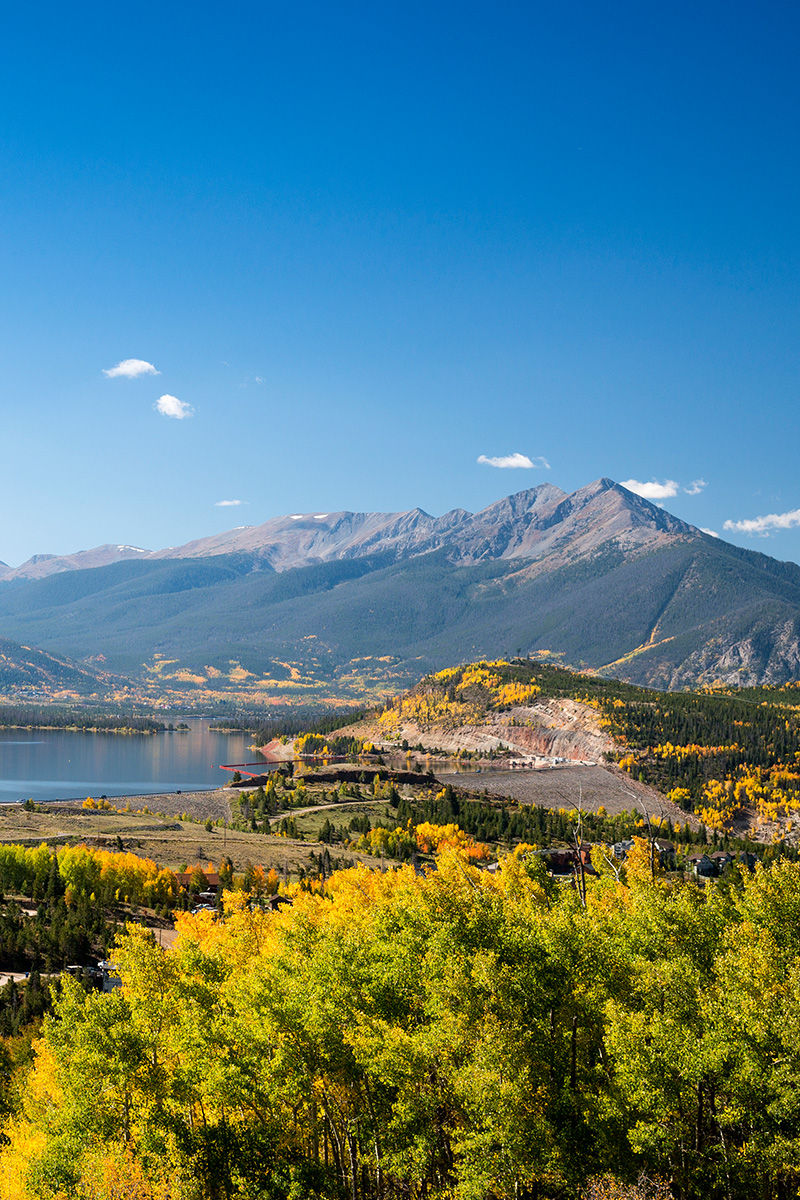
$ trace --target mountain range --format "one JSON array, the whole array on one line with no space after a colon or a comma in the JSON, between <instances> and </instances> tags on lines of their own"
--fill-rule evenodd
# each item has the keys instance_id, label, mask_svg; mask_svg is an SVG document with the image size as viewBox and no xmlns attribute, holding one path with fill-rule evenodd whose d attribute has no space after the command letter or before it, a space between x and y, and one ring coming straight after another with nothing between
<instances>
[{"instance_id":1,"label":"mountain range","mask_svg":"<svg viewBox=\"0 0 800 1200\"><path fill-rule=\"evenodd\" d=\"M0 635L101 669L152 681L169 679L188 688L236 683L265 695L326 688L329 694L352 696L399 689L429 670L486 656L541 655L665 689L705 682L778 683L800 677L800 567L730 545L697 529L608 479L600 479L570 494L549 483L512 495L475 514L457 509L435 518L419 509L392 514L347 512L294 514L158 551L113 544L63 557L40 555L0 575Z\"/></svg>"},{"instance_id":2,"label":"mountain range","mask_svg":"<svg viewBox=\"0 0 800 1200\"><path fill-rule=\"evenodd\" d=\"M497 559L540 559L560 549L574 557L591 551L615 536L627 550L653 544L660 534L698 533L695 529L604 478L569 495L550 482L510 496L475 514L457 508L437 518L418 508L402 513L370 513L344 512L288 515L254 526L242 526L220 534L156 551L125 545L108 544L64 556L37 554L16 569L0 563L0 580L39 579L52 574L109 565L117 562L216 557L240 553L254 556L260 566L280 571L376 554L400 559L444 549L452 562L469 563Z\"/></svg>"}]
</instances>

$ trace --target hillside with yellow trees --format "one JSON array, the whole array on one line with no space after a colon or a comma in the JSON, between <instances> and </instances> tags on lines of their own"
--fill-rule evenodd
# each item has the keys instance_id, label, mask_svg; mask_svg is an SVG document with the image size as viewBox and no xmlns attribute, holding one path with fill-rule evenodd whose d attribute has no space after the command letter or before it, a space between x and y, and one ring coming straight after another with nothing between
<instances>
[{"instance_id":1,"label":"hillside with yellow trees","mask_svg":"<svg viewBox=\"0 0 800 1200\"><path fill-rule=\"evenodd\" d=\"M334 753L369 744L383 751L439 750L470 759L503 757L534 763L537 757L555 756L570 760L614 763L635 781L658 789L667 801L693 814L712 830L752 831L760 840L788 837L794 841L800 829L800 683L774 688L707 687L696 691L666 693L592 675L573 672L541 660L519 659L478 662L436 672L359 722L314 740L313 746Z\"/></svg>"},{"instance_id":2,"label":"hillside with yellow trees","mask_svg":"<svg viewBox=\"0 0 800 1200\"><path fill-rule=\"evenodd\" d=\"M395 750L405 743L418 748L442 750L455 755L489 756L505 750L523 757L562 757L566 759L596 761L617 748L608 730L604 728L598 710L579 696L557 695L544 688L534 666L498 661L483 661L430 674L409 691L392 699L378 713L338 733L363 737L384 750Z\"/></svg>"},{"instance_id":3,"label":"hillside with yellow trees","mask_svg":"<svg viewBox=\"0 0 800 1200\"><path fill-rule=\"evenodd\" d=\"M310 846L304 867L290 875L253 864L237 875L229 858L218 865L219 898L204 910L175 914L175 937L165 946L136 918L167 921L208 883L200 868L177 874L133 853L86 846L0 846L0 970L30 974L0 988L0 1200L752 1200L788 1200L800 1191L800 866L792 826L800 797L800 687L664 694L524 660L491 660L434 674L366 719L403 758L403 731L412 723L430 738L506 723L579 708L621 770L697 814L679 826L638 816L548 809L438 783L432 776L387 766L360 726L305 732L299 743L306 754L356 760L330 764L340 781L305 763L237 796L231 825L247 827L266 844ZM113 962L122 986L99 992L71 965L95 963L101 955ZM765 838L779 829L782 841L752 854L753 842L730 835L747 821ZM692 848L725 859L710 875L692 874ZM375 867L346 864L367 853Z\"/></svg>"},{"instance_id":4,"label":"hillside with yellow trees","mask_svg":"<svg viewBox=\"0 0 800 1200\"><path fill-rule=\"evenodd\" d=\"M109 994L89 993L68 977L32 1051L5 1091L0 1191L3 1200L445 1200L667 1200L786 1200L800 1187L800 866L786 862L732 876L726 885L705 889L652 875L645 844L639 842L621 872L601 871L582 891L555 882L525 847L505 857L495 874L480 870L458 847L442 848L435 868L420 874L410 865L383 873L357 869L336 873L319 889L289 889L281 912L253 911L242 892L228 892L223 915L182 916L176 946L162 950L147 929L130 925L113 953L123 985Z\"/></svg>"}]
</instances>

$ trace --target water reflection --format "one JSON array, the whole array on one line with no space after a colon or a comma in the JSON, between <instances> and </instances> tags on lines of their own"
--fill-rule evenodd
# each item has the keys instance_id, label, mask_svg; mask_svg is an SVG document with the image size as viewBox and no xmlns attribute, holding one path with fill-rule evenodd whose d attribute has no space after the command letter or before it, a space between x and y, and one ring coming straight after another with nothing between
<instances>
[{"instance_id":1,"label":"water reflection","mask_svg":"<svg viewBox=\"0 0 800 1200\"><path fill-rule=\"evenodd\" d=\"M32 730L28 738L22 730L0 730L0 803L29 798L36 800L82 799L89 795L130 795L209 788L229 782L231 773L220 770L220 764L257 760L258 754L249 748L253 735L212 731L208 720L177 717L172 722L183 719L189 727L187 731L149 735L121 735L63 730Z\"/></svg>"}]
</instances>

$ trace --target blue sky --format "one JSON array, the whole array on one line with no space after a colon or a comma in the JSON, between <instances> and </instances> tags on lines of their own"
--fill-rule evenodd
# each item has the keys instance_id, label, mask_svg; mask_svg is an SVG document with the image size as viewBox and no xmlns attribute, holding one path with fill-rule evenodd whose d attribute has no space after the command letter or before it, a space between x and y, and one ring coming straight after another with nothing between
<instances>
[{"instance_id":1,"label":"blue sky","mask_svg":"<svg viewBox=\"0 0 800 1200\"><path fill-rule=\"evenodd\" d=\"M39 4L6 13L0 57L0 329L2 396L0 559L15 565L35 552L65 552L110 541L157 548L289 511L478 507L547 478L569 491L601 475L658 486L665 505L681 517L777 557L800 560L800 475L798 471L798 12L788 4L423 4L145 3L132 6ZM160 373L110 378L104 372L127 358L151 363ZM543 467L502 468L477 461L517 454ZM754 530L724 528L725 522L758 521Z\"/></svg>"}]
</instances>

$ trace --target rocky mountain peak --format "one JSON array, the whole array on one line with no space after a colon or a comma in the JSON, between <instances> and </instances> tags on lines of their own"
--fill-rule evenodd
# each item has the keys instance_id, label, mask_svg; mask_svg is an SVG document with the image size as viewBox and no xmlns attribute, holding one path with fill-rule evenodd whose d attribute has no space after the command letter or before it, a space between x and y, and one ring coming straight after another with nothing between
<instances>
[{"instance_id":1,"label":"rocky mountain peak","mask_svg":"<svg viewBox=\"0 0 800 1200\"><path fill-rule=\"evenodd\" d=\"M345 511L290 514L155 552L124 544L107 545L69 555L36 555L15 571L0 564L0 580L43 577L55 573L106 565L123 560L206 558L235 553L252 554L261 568L271 567L277 572L336 560L358 558L379 554L397 560L443 550L451 561L464 563L511 558L538 561L556 552L564 560L595 552L603 544L617 540L626 548L645 547L673 537L699 532L605 476L569 494L549 481L502 498L475 514L456 508L437 518L417 507L407 511L386 513Z\"/></svg>"}]
</instances>

